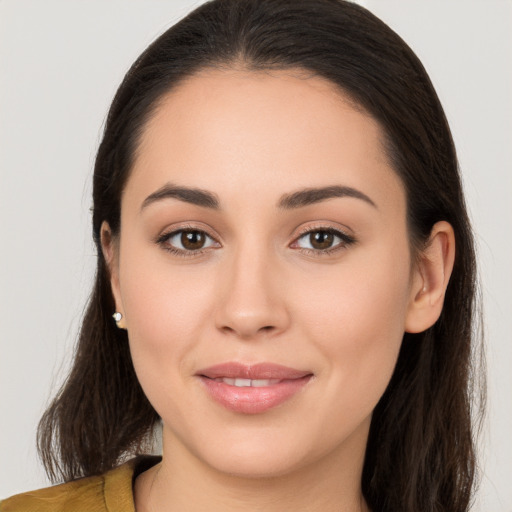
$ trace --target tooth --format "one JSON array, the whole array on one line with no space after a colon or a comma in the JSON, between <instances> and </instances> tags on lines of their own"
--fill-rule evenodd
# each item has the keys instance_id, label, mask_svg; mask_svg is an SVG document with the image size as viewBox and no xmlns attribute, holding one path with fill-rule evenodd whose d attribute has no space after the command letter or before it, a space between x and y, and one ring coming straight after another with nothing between
<instances>
[{"instance_id":1,"label":"tooth","mask_svg":"<svg viewBox=\"0 0 512 512\"><path fill-rule=\"evenodd\" d=\"M262 387L274 385L282 381L278 379L253 379L255 380L240 378L235 378L219 377L214 379L215 381L224 383L232 386L243 387Z\"/></svg>"},{"instance_id":2,"label":"tooth","mask_svg":"<svg viewBox=\"0 0 512 512\"><path fill-rule=\"evenodd\" d=\"M268 386L269 384L269 380L267 379L256 379L251 381L251 386L254 387L259 387Z\"/></svg>"},{"instance_id":3,"label":"tooth","mask_svg":"<svg viewBox=\"0 0 512 512\"><path fill-rule=\"evenodd\" d=\"M270 380L268 379L256 379L251 381L251 386L254 387L260 387L269 386L270 384Z\"/></svg>"},{"instance_id":4,"label":"tooth","mask_svg":"<svg viewBox=\"0 0 512 512\"><path fill-rule=\"evenodd\" d=\"M250 379L246 379L236 378L238 379L234 379L234 385L238 387L250 387L251 385L251 381Z\"/></svg>"},{"instance_id":5,"label":"tooth","mask_svg":"<svg viewBox=\"0 0 512 512\"><path fill-rule=\"evenodd\" d=\"M259 379L255 380L251 380L251 386L256 387L260 387L269 386L277 384L282 381L278 379Z\"/></svg>"}]
</instances>

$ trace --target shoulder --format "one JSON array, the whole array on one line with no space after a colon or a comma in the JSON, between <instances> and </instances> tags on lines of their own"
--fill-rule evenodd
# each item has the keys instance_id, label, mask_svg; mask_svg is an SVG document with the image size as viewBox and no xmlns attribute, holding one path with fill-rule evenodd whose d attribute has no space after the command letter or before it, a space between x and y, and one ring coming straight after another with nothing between
<instances>
[{"instance_id":1,"label":"shoulder","mask_svg":"<svg viewBox=\"0 0 512 512\"><path fill-rule=\"evenodd\" d=\"M66 483L50 487L15 495L0 502L0 512L134 512L133 489L133 480L136 475L157 462L159 458L137 457L102 475L83 478Z\"/></svg>"},{"instance_id":2,"label":"shoulder","mask_svg":"<svg viewBox=\"0 0 512 512\"><path fill-rule=\"evenodd\" d=\"M105 511L103 492L104 476L98 476L79 479L68 483L15 495L0 502L0 512L70 512L74 510L78 512L82 510L89 510L93 512Z\"/></svg>"}]
</instances>

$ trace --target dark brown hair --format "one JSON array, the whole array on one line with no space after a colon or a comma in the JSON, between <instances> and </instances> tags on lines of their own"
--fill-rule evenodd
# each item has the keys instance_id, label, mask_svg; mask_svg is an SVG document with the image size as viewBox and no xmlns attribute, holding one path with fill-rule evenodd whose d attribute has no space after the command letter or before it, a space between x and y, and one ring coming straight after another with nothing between
<instances>
[{"instance_id":1,"label":"dark brown hair","mask_svg":"<svg viewBox=\"0 0 512 512\"><path fill-rule=\"evenodd\" d=\"M38 448L50 478L67 480L104 472L134 453L142 451L159 418L143 393L134 372L125 331L119 330L111 318L114 308L107 269L100 245L100 225L107 220L115 236L119 231L121 195L128 178L141 133L163 95L185 79L204 68L241 67L247 70L301 69L334 82L352 101L380 122L389 159L406 188L409 233L413 250L421 250L436 222L444 219L453 226L456 240L456 257L441 316L432 328L420 334L405 334L394 374L373 415L362 478L362 490L370 508L377 512L463 512L469 509L475 475L474 432L472 416L474 400L472 382L479 367L473 366L476 279L474 244L464 202L455 149L444 112L428 76L418 58L397 34L364 8L342 0L213 0L200 6L154 41L129 69L113 100L95 162L93 193L93 234L97 249L97 269L94 288L84 317L71 373L39 424Z\"/></svg>"}]
</instances>

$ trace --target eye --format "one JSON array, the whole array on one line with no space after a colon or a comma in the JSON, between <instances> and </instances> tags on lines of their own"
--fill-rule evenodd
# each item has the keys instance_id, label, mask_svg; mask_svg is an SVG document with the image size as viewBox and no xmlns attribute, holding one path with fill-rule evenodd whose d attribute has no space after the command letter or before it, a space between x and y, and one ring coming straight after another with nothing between
<instances>
[{"instance_id":1,"label":"eye","mask_svg":"<svg viewBox=\"0 0 512 512\"><path fill-rule=\"evenodd\" d=\"M185 257L200 254L206 249L214 246L218 243L204 231L196 229L180 229L164 234L157 239L157 243L163 246L164 249L174 254Z\"/></svg>"},{"instance_id":2,"label":"eye","mask_svg":"<svg viewBox=\"0 0 512 512\"><path fill-rule=\"evenodd\" d=\"M293 248L298 248L301 252L315 256L323 256L328 255L345 248L349 245L355 243L355 239L349 235L331 227L320 227L304 231L291 246ZM177 256L190 257L196 256L201 254L213 247L220 247L220 244L207 233L202 230L191 228L185 228L165 233L155 241L167 251Z\"/></svg>"},{"instance_id":3,"label":"eye","mask_svg":"<svg viewBox=\"0 0 512 512\"><path fill-rule=\"evenodd\" d=\"M293 243L292 247L297 247L307 254L310 254L320 256L330 254L339 250L341 250L354 243L355 243L355 239L345 233L330 227L322 227L307 230Z\"/></svg>"}]
</instances>

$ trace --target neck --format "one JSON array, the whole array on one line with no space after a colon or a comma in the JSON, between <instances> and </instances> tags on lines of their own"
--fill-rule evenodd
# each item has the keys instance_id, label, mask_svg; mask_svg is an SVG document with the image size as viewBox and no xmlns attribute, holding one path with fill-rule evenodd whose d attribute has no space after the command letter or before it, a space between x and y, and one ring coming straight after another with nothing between
<instances>
[{"instance_id":1,"label":"neck","mask_svg":"<svg viewBox=\"0 0 512 512\"><path fill-rule=\"evenodd\" d=\"M231 512L243 510L274 512L289 510L296 512L368 512L361 490L361 478L366 438L355 441L324 457L285 474L271 477L248 477L223 473L208 465L190 453L180 442L164 429L163 461L137 478L135 488L136 512L197 512L207 510L211 512Z\"/></svg>"}]
</instances>

